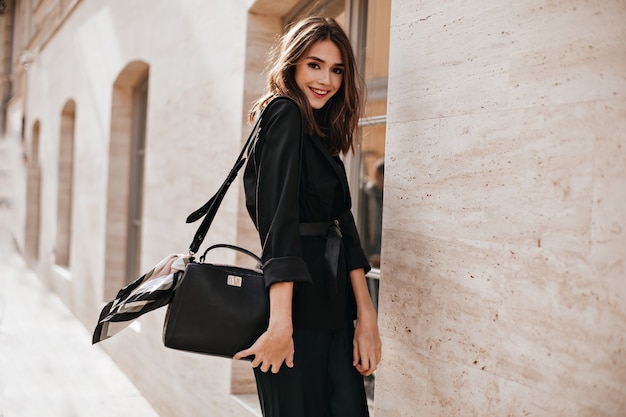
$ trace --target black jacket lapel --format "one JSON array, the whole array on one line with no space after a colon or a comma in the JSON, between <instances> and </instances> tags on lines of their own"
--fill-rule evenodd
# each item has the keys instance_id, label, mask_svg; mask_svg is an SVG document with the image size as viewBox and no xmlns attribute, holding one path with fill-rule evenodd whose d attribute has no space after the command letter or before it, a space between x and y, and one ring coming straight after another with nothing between
<instances>
[{"instance_id":1,"label":"black jacket lapel","mask_svg":"<svg viewBox=\"0 0 626 417\"><path fill-rule=\"evenodd\" d=\"M347 177L343 163L340 159L336 160L325 147L322 141L322 139L314 137L306 137L305 140L311 140L319 154L321 154L323 159L329 164L333 171L338 177L343 191L345 196L346 195L348 199L350 195L347 181Z\"/></svg>"}]
</instances>

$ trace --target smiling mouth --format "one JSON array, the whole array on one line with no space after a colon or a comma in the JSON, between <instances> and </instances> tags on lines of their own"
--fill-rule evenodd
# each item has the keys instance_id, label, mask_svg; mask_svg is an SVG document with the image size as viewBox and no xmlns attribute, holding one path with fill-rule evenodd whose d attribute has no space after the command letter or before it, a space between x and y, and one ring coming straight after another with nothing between
<instances>
[{"instance_id":1,"label":"smiling mouth","mask_svg":"<svg viewBox=\"0 0 626 417\"><path fill-rule=\"evenodd\" d=\"M329 92L328 90L321 90L313 88L310 88L310 89L316 97L321 98L325 97Z\"/></svg>"}]
</instances>

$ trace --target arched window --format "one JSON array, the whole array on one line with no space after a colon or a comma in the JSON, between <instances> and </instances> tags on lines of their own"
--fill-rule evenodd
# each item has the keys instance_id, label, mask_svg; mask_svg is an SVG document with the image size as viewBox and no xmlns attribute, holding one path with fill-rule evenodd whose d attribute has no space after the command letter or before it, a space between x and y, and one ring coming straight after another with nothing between
<instances>
[{"instance_id":1,"label":"arched window","mask_svg":"<svg viewBox=\"0 0 626 417\"><path fill-rule=\"evenodd\" d=\"M26 213L25 226L25 252L26 258L29 263L34 263L38 262L39 256L39 244L40 228L41 170L39 159L40 123L38 120L33 125L30 146L30 151L28 152L27 167Z\"/></svg>"},{"instance_id":2,"label":"arched window","mask_svg":"<svg viewBox=\"0 0 626 417\"><path fill-rule=\"evenodd\" d=\"M55 253L55 261L56 265L67 268L69 267L70 257L71 223L73 194L72 195L73 172L73 158L75 123L75 101L69 100L65 105L61 113L61 123L58 162L58 182L57 205L57 227Z\"/></svg>"},{"instance_id":3,"label":"arched window","mask_svg":"<svg viewBox=\"0 0 626 417\"><path fill-rule=\"evenodd\" d=\"M104 295L105 299L113 298L119 289L138 277L140 262L144 166L146 122L148 95L149 67L145 62L135 61L128 64L119 74L113 86L109 154L106 237L105 274L106 279Z\"/></svg>"}]
</instances>

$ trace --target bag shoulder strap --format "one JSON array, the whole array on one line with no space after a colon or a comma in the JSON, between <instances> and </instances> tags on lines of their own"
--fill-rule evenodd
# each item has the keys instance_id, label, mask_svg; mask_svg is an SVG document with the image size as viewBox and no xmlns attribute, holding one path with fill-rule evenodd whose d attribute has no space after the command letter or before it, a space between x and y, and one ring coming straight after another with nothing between
<instances>
[{"instance_id":1,"label":"bag shoulder strap","mask_svg":"<svg viewBox=\"0 0 626 417\"><path fill-rule=\"evenodd\" d=\"M191 223L196 221L205 216L197 230L190 245L189 250L190 256L196 254L204 240L214 218L223 199L231 184L237 176L240 169L245 164L247 152L252 148L258 139L261 129L261 122L264 112L272 101L279 99L287 99L298 105L293 99L284 96L280 96L272 99L263 109L257 119L238 157L223 183L215 194L201 207L190 214L186 219L186 223ZM301 146L302 153L302 131L300 136Z\"/></svg>"},{"instance_id":2,"label":"bag shoulder strap","mask_svg":"<svg viewBox=\"0 0 626 417\"><path fill-rule=\"evenodd\" d=\"M223 199L230 186L238 174L239 171L246 161L246 152L257 139L260 131L261 114L256 121L247 140L246 141L236 161L222 184L216 193L201 207L190 214L186 219L186 223L191 223L196 221L205 216L197 230L189 247L189 252L192 256L197 252L205 237Z\"/></svg>"}]
</instances>

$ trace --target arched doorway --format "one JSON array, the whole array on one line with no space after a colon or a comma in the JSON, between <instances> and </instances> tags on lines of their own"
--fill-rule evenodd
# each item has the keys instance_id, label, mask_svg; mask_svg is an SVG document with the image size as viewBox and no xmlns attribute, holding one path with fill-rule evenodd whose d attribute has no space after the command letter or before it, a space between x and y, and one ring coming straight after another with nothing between
<instances>
[{"instance_id":1,"label":"arched doorway","mask_svg":"<svg viewBox=\"0 0 626 417\"><path fill-rule=\"evenodd\" d=\"M55 264L65 268L69 268L70 256L71 224L73 193L72 195L73 172L74 127L75 123L75 104L74 100L68 100L63 109L61 115L61 125L59 151L58 174L57 215L57 226L55 252Z\"/></svg>"},{"instance_id":2,"label":"arched doorway","mask_svg":"<svg viewBox=\"0 0 626 417\"><path fill-rule=\"evenodd\" d=\"M30 147L28 154L27 165L26 206L25 233L25 253L26 259L29 264L36 264L39 258L40 224L41 174L41 170L39 158L40 121L35 121L32 128Z\"/></svg>"},{"instance_id":3,"label":"arched doorway","mask_svg":"<svg viewBox=\"0 0 626 417\"><path fill-rule=\"evenodd\" d=\"M137 277L140 262L145 138L148 91L149 65L141 61L135 61L130 63L121 71L113 85L109 153L107 208L105 276L106 278L104 295L105 299L113 298L118 290Z\"/></svg>"}]
</instances>

